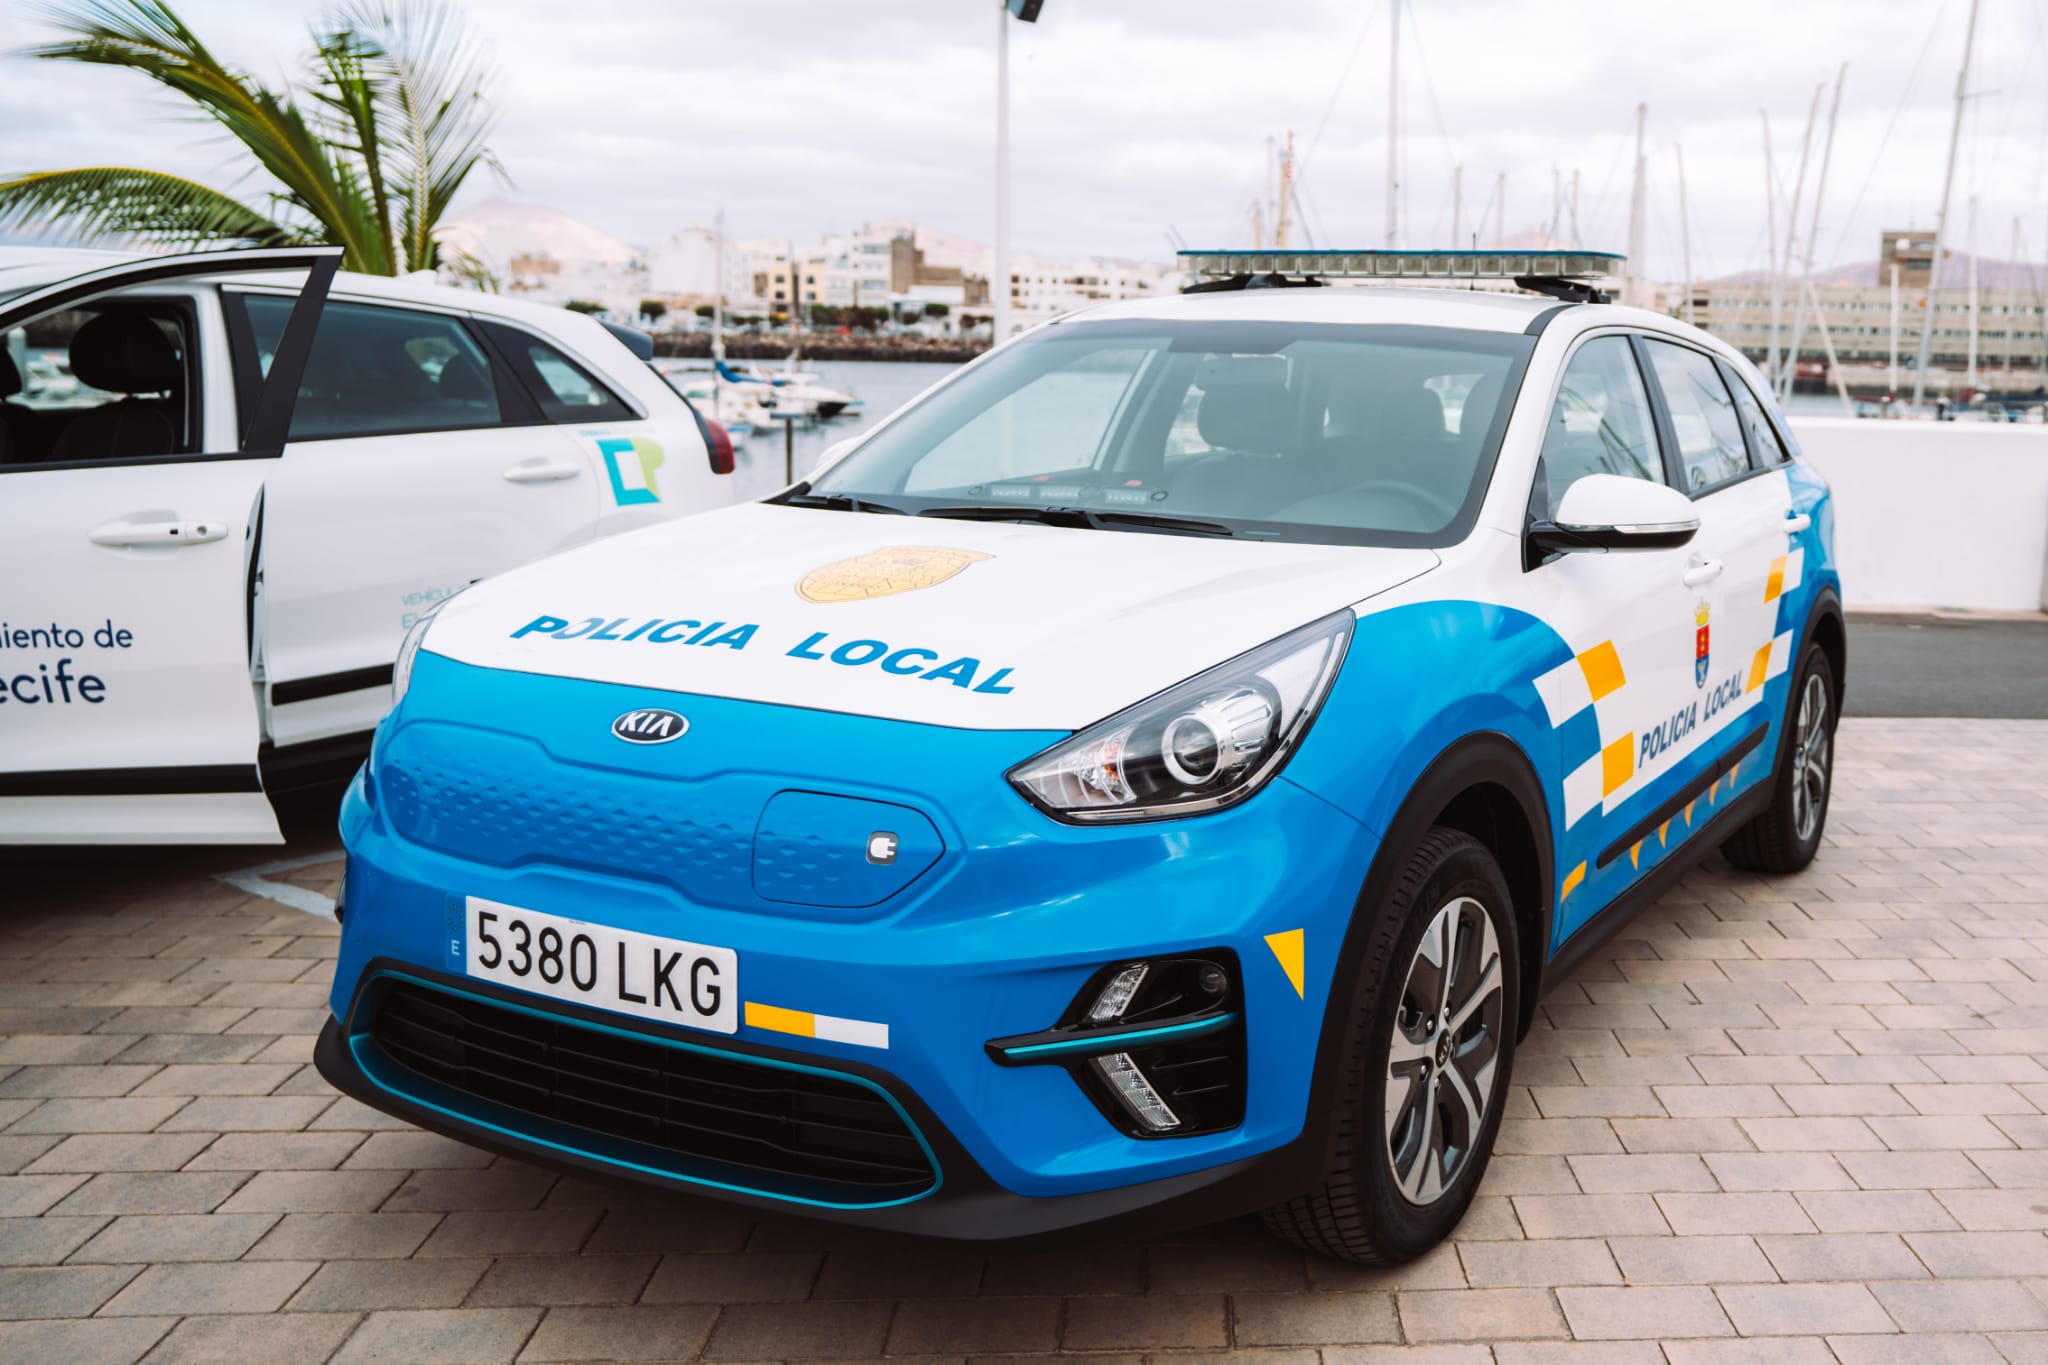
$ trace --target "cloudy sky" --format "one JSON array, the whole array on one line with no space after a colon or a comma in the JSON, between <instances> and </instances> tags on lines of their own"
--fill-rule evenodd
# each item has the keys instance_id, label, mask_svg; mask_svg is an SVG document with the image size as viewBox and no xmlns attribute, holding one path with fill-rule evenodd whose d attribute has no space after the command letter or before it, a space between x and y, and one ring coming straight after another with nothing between
<instances>
[{"instance_id":1,"label":"cloudy sky","mask_svg":"<svg viewBox=\"0 0 2048 1365\"><path fill-rule=\"evenodd\" d=\"M1676 147L1684 149L1695 273L1710 276L1763 265L1766 203L1761 109L1769 114L1782 193L1789 198L1813 92L1849 62L1816 255L1823 265L1873 257L1881 228L1934 221L1968 0L1285 0L1047 0L1039 24L1011 26L1015 238L1020 251L1165 258L1170 231L1194 245L1249 245L1249 207L1263 186L1266 137L1294 132L1309 230L1324 245L1379 245L1384 234L1389 4L1403 3L1400 95L1409 246L1449 240L1452 166L1463 164L1467 228L1505 171L1508 232L1549 224L1554 168L1579 172L1581 234L1591 247L1625 247L1635 104L1648 102L1649 272L1681 275ZM493 0L469 6L498 66L496 147L511 177L511 196L552 206L641 245L723 209L734 235L806 238L880 218L909 218L984 239L992 230L995 0ZM1955 193L1958 245L1975 194L1982 254L2004 257L2018 215L2027 256L2048 255L2048 8L2038 0L1983 0ZM97 163L144 164L233 185L237 162L207 127L177 120L164 97L138 76L0 56L0 172ZM174 0L215 51L269 78L296 76L319 0ZM10 52L51 36L33 5L0 0L0 47ZM506 192L478 177L472 199Z\"/></svg>"}]
</instances>

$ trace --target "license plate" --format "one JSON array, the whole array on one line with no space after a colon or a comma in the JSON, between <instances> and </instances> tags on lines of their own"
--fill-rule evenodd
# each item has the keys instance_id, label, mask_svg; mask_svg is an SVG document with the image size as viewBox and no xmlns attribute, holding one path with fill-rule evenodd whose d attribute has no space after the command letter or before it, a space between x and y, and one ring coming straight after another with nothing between
<instances>
[{"instance_id":1,"label":"license plate","mask_svg":"<svg viewBox=\"0 0 2048 1365\"><path fill-rule=\"evenodd\" d=\"M686 1027L732 1034L738 1030L737 956L734 950L588 923L469 896L466 901L465 968L470 976L558 999Z\"/></svg>"}]
</instances>

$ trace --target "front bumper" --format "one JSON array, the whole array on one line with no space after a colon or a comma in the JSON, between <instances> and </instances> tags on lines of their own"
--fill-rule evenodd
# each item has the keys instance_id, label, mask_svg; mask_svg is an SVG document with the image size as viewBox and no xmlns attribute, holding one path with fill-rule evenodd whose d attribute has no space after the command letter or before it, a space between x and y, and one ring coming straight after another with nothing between
<instances>
[{"instance_id":1,"label":"front bumper","mask_svg":"<svg viewBox=\"0 0 2048 1365\"><path fill-rule=\"evenodd\" d=\"M558 855L449 853L415 827L404 832L361 775L343 805L349 899L321 1069L343 1091L425 1126L535 1159L753 1202L956 1237L1017 1237L1191 1200L1204 1218L1275 1201L1314 1182L1301 1165L1323 1017L1340 944L1375 844L1363 826L1283 778L1240 807L1194 819L1124 827L1065 827L1027 806L999 774L1049 741L1045 735L956 731L695 697L669 698L688 713L707 766L729 757L710 748L724 731L753 738L745 752L763 790L797 789L899 803L928 816L947 849L927 873L862 919L701 901L628 861L577 865ZM624 1160L453 1104L436 1105L365 1066L359 1046L365 992L391 972L768 1064L799 1064L865 1080L900 1106L934 1154L935 1187L887 1207L832 1207L783 1188L715 1180L682 1166ZM1051 1027L1090 978L1108 963L1222 948L1236 954L1248 1060L1244 1123L1226 1131L1145 1140L1117 1130L1061 1066L998 1066L985 1044ZM445 924L470 896L615 927L727 947L738 953L740 996L785 1011L886 1025L886 1046L800 1037L744 1022L733 1036L654 1026L467 979L449 952ZM412 692L377 741L384 756L426 688L462 681L465 720L503 736L548 715L546 766L531 774L536 804L579 789L589 759L554 732L603 734L611 717L650 700L644 690L472 670L424 656ZM807 768L779 774L755 751L764 733ZM1300 930L1299 990L1286 958L1267 941ZM866 773L918 773L917 789L876 784ZM818 773L822 755L846 755L847 771Z\"/></svg>"},{"instance_id":2,"label":"front bumper","mask_svg":"<svg viewBox=\"0 0 2048 1365\"><path fill-rule=\"evenodd\" d=\"M766 1211L791 1212L907 1233L966 1241L1056 1240L1068 1230L1113 1223L1126 1230L1161 1229L1235 1216L1277 1203L1313 1183L1319 1154L1303 1142L1179 1175L1064 1196L1028 1197L1004 1189L987 1174L919 1098L871 1067L845 1062L835 1068L890 1093L931 1154L935 1176L930 1191L918 1197L859 1206L820 1200L801 1200L732 1185L707 1185L669 1171L627 1161L593 1141L565 1144L517 1127L500 1126L393 1086L389 1071L380 1067L353 1010L347 1020L329 1018L316 1044L315 1067L339 1092L423 1128L538 1165L572 1170L595 1178L713 1197ZM806 1067L816 1060L791 1051L725 1043L732 1056ZM501 1000L516 995L496 986L440 978L444 984ZM382 972L412 970L384 962L367 980L374 983ZM567 1017L594 1017L595 1012L562 1006ZM664 1031L636 1026L633 1031L656 1037Z\"/></svg>"}]
</instances>

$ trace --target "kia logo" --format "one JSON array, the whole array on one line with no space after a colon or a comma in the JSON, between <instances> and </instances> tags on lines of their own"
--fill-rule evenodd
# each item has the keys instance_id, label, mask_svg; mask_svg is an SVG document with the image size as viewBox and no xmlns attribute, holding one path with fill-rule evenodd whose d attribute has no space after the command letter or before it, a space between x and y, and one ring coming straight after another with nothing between
<instances>
[{"instance_id":1,"label":"kia logo","mask_svg":"<svg viewBox=\"0 0 2048 1365\"><path fill-rule=\"evenodd\" d=\"M665 709L639 709L622 714L612 722L611 731L614 736L630 743L646 745L664 743L681 737L689 727L689 721L679 714Z\"/></svg>"}]
</instances>

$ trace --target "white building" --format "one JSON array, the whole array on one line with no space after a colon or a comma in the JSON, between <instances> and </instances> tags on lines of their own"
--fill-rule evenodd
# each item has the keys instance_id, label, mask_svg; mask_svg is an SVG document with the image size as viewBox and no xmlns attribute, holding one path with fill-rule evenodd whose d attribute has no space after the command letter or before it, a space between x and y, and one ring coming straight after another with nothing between
<instances>
[{"instance_id":1,"label":"white building","mask_svg":"<svg viewBox=\"0 0 2048 1365\"><path fill-rule=\"evenodd\" d=\"M728 238L721 258L718 233L711 227L691 226L669 234L648 256L648 277L651 294L674 308L710 303L721 293L729 303L752 298L753 288L751 263L746 253Z\"/></svg>"}]
</instances>

